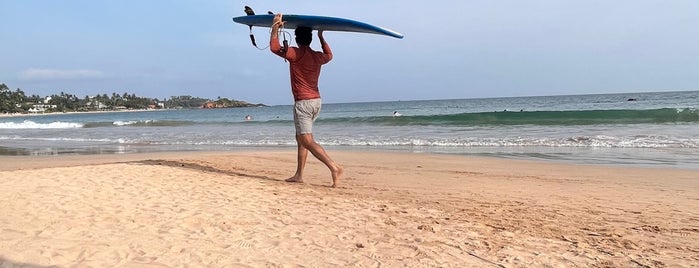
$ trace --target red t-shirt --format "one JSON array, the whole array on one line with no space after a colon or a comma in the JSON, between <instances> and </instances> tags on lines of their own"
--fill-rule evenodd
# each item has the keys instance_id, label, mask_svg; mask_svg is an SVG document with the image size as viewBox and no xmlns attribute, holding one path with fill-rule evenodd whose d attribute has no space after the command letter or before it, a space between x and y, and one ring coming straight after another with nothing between
<instances>
[{"instance_id":1,"label":"red t-shirt","mask_svg":"<svg viewBox=\"0 0 699 268\"><path fill-rule=\"evenodd\" d=\"M270 48L272 52L289 61L290 65L290 72L292 92L295 101L320 98L318 82L322 65L328 62L332 59L332 53L329 46L324 42L322 42L322 48L323 52L313 50L308 46L293 47L289 46L285 54L283 51L282 53L278 38L272 38L270 41Z\"/></svg>"}]
</instances>

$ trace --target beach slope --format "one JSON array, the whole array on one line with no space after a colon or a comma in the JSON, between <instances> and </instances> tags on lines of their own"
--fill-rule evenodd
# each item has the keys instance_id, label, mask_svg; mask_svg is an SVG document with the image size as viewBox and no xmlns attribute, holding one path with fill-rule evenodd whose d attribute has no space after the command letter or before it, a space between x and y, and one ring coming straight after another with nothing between
<instances>
[{"instance_id":1,"label":"beach slope","mask_svg":"<svg viewBox=\"0 0 699 268\"><path fill-rule=\"evenodd\" d=\"M283 183L295 170L295 151L261 151L257 152L216 152L44 157L0 157L0 267L28 266L88 266L105 267L194 266L227 267L235 266L386 267L402 266L417 267L691 267L699 262L699 171L591 166L438 155L365 152L332 152L333 158L345 166L345 176L337 189L330 188L330 175L320 162L309 159L305 184Z\"/></svg>"}]
</instances>

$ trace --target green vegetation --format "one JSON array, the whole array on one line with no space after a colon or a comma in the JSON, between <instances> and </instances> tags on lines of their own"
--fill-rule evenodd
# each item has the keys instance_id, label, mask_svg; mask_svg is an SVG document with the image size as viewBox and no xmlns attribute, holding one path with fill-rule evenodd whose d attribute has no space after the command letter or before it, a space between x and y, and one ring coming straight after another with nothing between
<instances>
[{"instance_id":1,"label":"green vegetation","mask_svg":"<svg viewBox=\"0 0 699 268\"><path fill-rule=\"evenodd\" d=\"M105 94L80 98L72 94L65 93L55 94L45 97L34 95L28 96L19 88L13 92L3 82L0 86L0 113L39 113L62 112L103 111L144 109L201 108L207 106L211 108L224 108L266 106L262 104L252 104L242 101L219 98L215 101L207 99L189 96L172 96L170 99L160 100L156 98L140 97L133 94L125 93L121 94L113 93L109 96ZM213 103L213 105L206 103Z\"/></svg>"}]
</instances>

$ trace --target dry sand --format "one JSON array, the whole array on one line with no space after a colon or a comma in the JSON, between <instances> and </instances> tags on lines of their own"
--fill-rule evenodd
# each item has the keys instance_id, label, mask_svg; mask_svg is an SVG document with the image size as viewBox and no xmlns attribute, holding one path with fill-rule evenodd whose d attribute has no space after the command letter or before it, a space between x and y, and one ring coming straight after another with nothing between
<instances>
[{"instance_id":1,"label":"dry sand","mask_svg":"<svg viewBox=\"0 0 699 268\"><path fill-rule=\"evenodd\" d=\"M345 169L345 177L338 189L327 187L331 182L328 171L316 160L309 157L305 184L284 183L295 169L295 151L262 151L258 152L186 153L45 157L0 157L0 267L26 266L97 267L205 266L210 267L404 267L690 267L699 265L699 171L571 165L523 161L438 155L365 152L329 152Z\"/></svg>"}]
</instances>

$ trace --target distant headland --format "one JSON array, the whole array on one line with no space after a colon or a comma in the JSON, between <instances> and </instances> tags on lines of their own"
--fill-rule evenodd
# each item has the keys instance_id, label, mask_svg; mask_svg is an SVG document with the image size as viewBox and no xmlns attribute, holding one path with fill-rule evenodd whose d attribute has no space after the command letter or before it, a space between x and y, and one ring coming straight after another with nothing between
<instances>
[{"instance_id":1,"label":"distant headland","mask_svg":"<svg viewBox=\"0 0 699 268\"><path fill-rule=\"evenodd\" d=\"M37 114L61 112L84 112L107 111L142 110L171 109L223 108L256 107L265 107L265 104L255 104L244 101L219 97L215 100L186 95L180 96L174 96L161 100L157 98L143 97L127 93L119 94L114 92L110 95L104 94L98 94L81 98L73 94L62 92L48 96L33 95L29 96L19 88L13 92L5 83L0 83L0 114Z\"/></svg>"}]
</instances>

